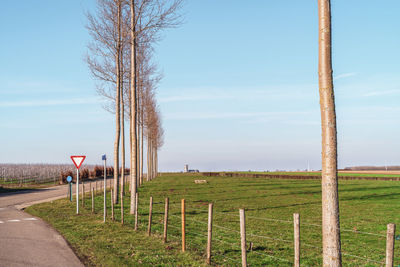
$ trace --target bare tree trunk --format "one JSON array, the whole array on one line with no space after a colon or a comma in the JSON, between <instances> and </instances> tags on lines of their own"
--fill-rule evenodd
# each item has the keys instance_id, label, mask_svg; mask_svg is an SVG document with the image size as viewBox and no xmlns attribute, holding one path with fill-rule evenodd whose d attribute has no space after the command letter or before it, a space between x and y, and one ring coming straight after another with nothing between
<instances>
[{"instance_id":1,"label":"bare tree trunk","mask_svg":"<svg viewBox=\"0 0 400 267\"><path fill-rule=\"evenodd\" d=\"M122 164L121 177L121 190L120 188L121 194L121 199L122 201L122 196L125 195L125 188L124 190L125 182L125 138L124 121L125 123L124 116L125 109L124 104L123 83L122 81L121 92L121 150L122 156L121 154L122 159L121 166ZM121 55L121 73L123 73L123 58Z\"/></svg>"},{"instance_id":2,"label":"bare tree trunk","mask_svg":"<svg viewBox=\"0 0 400 267\"><path fill-rule=\"evenodd\" d=\"M151 139L150 144L150 171L151 175L150 176L150 180L153 180L153 143Z\"/></svg>"},{"instance_id":3,"label":"bare tree trunk","mask_svg":"<svg viewBox=\"0 0 400 267\"><path fill-rule=\"evenodd\" d=\"M155 152L154 146L154 142L152 142L152 155L151 153L152 159L152 180L155 176L155 172L154 170L155 166L154 161L155 163L154 159L155 161L155 154L154 150Z\"/></svg>"},{"instance_id":4,"label":"bare tree trunk","mask_svg":"<svg viewBox=\"0 0 400 267\"><path fill-rule=\"evenodd\" d=\"M129 137L130 143L129 147L130 151L130 158L133 152L132 149L131 141L132 139L132 127L129 127ZM129 121L131 125L133 118L132 119L131 105L132 107L131 100L131 96L128 97L129 101ZM131 90L131 80L129 80L129 90ZM130 169L130 177L132 177L132 169ZM131 184L129 187L129 192L131 192Z\"/></svg>"},{"instance_id":5,"label":"bare tree trunk","mask_svg":"<svg viewBox=\"0 0 400 267\"><path fill-rule=\"evenodd\" d=\"M322 140L322 221L323 246L323 266L327 266L334 267L341 266L341 249L340 234L339 211L337 168L337 139L336 124L335 105L332 74L331 49L331 23L330 0L318 0L319 22L319 88L321 116Z\"/></svg>"},{"instance_id":6,"label":"bare tree trunk","mask_svg":"<svg viewBox=\"0 0 400 267\"><path fill-rule=\"evenodd\" d=\"M150 181L150 154L151 154L150 149L150 139L148 135L147 140L147 175L146 180L147 182Z\"/></svg>"},{"instance_id":7,"label":"bare tree trunk","mask_svg":"<svg viewBox=\"0 0 400 267\"><path fill-rule=\"evenodd\" d=\"M144 158L144 129L144 113L142 110L141 117L142 115L141 128L141 152L140 150L141 156L141 164L140 171L141 169L140 175L140 179L142 185L143 183L143 173L144 173L143 169L144 165L143 166Z\"/></svg>"},{"instance_id":8,"label":"bare tree trunk","mask_svg":"<svg viewBox=\"0 0 400 267\"><path fill-rule=\"evenodd\" d=\"M121 4L120 0L117 3L117 17L118 39L116 53L115 58L116 56L116 75L117 73L116 82L116 101L115 99L116 107L116 136L114 146L114 188L113 192L114 196L113 197L114 203L118 203L118 197L119 175L119 152L120 130L121 132L120 125L120 102L121 80L121 70L120 68L121 64L120 60L121 56Z\"/></svg>"},{"instance_id":9,"label":"bare tree trunk","mask_svg":"<svg viewBox=\"0 0 400 267\"><path fill-rule=\"evenodd\" d=\"M137 159L136 163L137 163L136 167L137 173L137 181L138 187L140 184L140 179L139 175L140 171L140 153L137 153ZM137 130L137 138L136 142L137 146L137 151L140 151L140 130L138 120L137 122L136 128ZM137 114L139 114L139 108L137 111ZM138 104L137 106L139 106Z\"/></svg>"},{"instance_id":10,"label":"bare tree trunk","mask_svg":"<svg viewBox=\"0 0 400 267\"><path fill-rule=\"evenodd\" d=\"M158 149L156 149L155 152L155 168L156 178L158 175Z\"/></svg>"},{"instance_id":11,"label":"bare tree trunk","mask_svg":"<svg viewBox=\"0 0 400 267\"><path fill-rule=\"evenodd\" d=\"M130 214L134 214L135 208L135 201L137 189L137 172L136 168L137 164L137 150L136 139L137 141L136 124L137 117L136 110L136 79L137 81L136 72L136 30L135 23L136 25L135 6L135 1L131 0L130 5L131 3L131 91L131 113L132 113L130 126L132 131L131 142L132 151L131 156L131 195L130 210Z\"/></svg>"},{"instance_id":12,"label":"bare tree trunk","mask_svg":"<svg viewBox=\"0 0 400 267\"><path fill-rule=\"evenodd\" d=\"M141 164L140 166L141 159L141 155L140 150L141 152L141 146L140 141L141 139L140 122L138 124L138 185L140 186L142 185L140 176L141 170ZM140 117L140 112L139 115Z\"/></svg>"}]
</instances>

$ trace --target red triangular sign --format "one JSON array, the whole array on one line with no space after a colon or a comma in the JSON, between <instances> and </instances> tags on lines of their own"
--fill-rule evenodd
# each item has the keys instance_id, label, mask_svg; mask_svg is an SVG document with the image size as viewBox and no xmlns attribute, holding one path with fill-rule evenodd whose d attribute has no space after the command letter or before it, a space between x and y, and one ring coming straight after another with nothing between
<instances>
[{"instance_id":1,"label":"red triangular sign","mask_svg":"<svg viewBox=\"0 0 400 267\"><path fill-rule=\"evenodd\" d=\"M71 156L71 158L73 162L77 169L79 169L81 166L86 157L87 156Z\"/></svg>"}]
</instances>

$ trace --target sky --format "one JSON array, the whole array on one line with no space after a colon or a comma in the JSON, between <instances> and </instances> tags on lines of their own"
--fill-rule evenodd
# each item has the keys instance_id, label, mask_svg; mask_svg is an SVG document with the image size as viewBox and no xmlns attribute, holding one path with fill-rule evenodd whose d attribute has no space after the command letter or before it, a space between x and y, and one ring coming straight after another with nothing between
<instances>
[{"instance_id":1,"label":"sky","mask_svg":"<svg viewBox=\"0 0 400 267\"><path fill-rule=\"evenodd\" d=\"M162 40L155 45L154 60L163 74L163 80L158 84L157 96L165 132L165 143L158 154L160 171L181 171L186 163L192 169L203 171L226 170L303 170L309 167L316 170L321 168L321 136L317 70L318 58L318 30L317 1L227 0L187 0L182 10L185 20L180 27L163 31ZM85 12L95 12L96 0L53 1L49 0L4 0L0 10L0 163L71 163L69 156L75 154L87 155L86 163L100 164L102 153L112 160L114 137L114 116L104 109L105 100L96 93L96 83L83 60L90 38L86 29ZM337 1L332 0L333 62L338 134L338 168L357 165L400 165L400 51L400 41L398 13L400 0Z\"/></svg>"}]
</instances>

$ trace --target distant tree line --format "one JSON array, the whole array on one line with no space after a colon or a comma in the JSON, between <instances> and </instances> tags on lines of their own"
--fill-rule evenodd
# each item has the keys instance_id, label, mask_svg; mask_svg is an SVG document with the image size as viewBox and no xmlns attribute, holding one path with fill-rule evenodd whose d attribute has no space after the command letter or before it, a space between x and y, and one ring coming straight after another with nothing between
<instances>
[{"instance_id":1,"label":"distant tree line","mask_svg":"<svg viewBox=\"0 0 400 267\"><path fill-rule=\"evenodd\" d=\"M386 171L400 171L400 166L355 166L351 167L347 167L342 170L349 171L381 171L379 170Z\"/></svg>"}]
</instances>

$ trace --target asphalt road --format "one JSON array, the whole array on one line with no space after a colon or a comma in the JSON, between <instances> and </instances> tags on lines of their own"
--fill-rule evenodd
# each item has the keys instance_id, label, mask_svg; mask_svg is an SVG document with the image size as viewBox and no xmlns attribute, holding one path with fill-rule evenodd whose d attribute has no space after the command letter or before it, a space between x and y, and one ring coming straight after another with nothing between
<instances>
[{"instance_id":1,"label":"asphalt road","mask_svg":"<svg viewBox=\"0 0 400 267\"><path fill-rule=\"evenodd\" d=\"M50 266L54 267L59 266L84 266L73 252L66 242L63 237L59 234L46 223L39 218L30 215L20 210L26 207L38 203L45 202L65 197L67 196L68 186L64 185L47 188L5 193L0 194L0 266ZM85 186L85 191L90 191L89 186ZM75 184L72 189L75 191Z\"/></svg>"}]
</instances>

